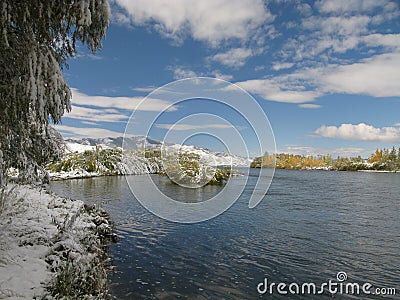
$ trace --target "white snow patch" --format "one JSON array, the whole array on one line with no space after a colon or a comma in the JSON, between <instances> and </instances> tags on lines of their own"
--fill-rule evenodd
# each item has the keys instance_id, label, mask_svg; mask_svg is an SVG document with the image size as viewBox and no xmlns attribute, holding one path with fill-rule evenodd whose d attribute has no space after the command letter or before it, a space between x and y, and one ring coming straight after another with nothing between
<instances>
[{"instance_id":1,"label":"white snow patch","mask_svg":"<svg viewBox=\"0 0 400 300\"><path fill-rule=\"evenodd\" d=\"M63 198L50 194L43 188L25 185L25 186L9 184L6 188L6 197L3 211L0 210L0 230L1 234L0 245L0 299L28 299L41 298L46 288L54 276L45 260L48 255L53 252L55 241L67 243L67 239L74 241L75 245L71 245L71 248L81 246L73 239L69 239L68 234L60 235L60 225L68 221L72 224L70 232L82 230L88 235L92 235L96 239L96 235L87 229L96 227L92 221L93 217L84 212L84 205L82 201Z\"/></svg>"},{"instance_id":2,"label":"white snow patch","mask_svg":"<svg viewBox=\"0 0 400 300\"><path fill-rule=\"evenodd\" d=\"M79 143L68 142L66 143L67 147L67 152L73 153L75 152L79 152L79 153L83 152L87 150L94 150L95 148L95 146L81 144Z\"/></svg>"}]
</instances>

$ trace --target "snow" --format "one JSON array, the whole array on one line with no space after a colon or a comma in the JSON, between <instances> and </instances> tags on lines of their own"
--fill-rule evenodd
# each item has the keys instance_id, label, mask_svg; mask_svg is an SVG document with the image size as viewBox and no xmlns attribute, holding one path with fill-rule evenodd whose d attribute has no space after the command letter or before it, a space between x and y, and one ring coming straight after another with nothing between
<instances>
[{"instance_id":1,"label":"snow","mask_svg":"<svg viewBox=\"0 0 400 300\"><path fill-rule=\"evenodd\" d=\"M220 166L247 167L251 164L252 160L225 152L213 152L206 149L196 147L191 145L186 145L173 144L169 145L164 145L163 148L165 148L166 152L177 152L177 151L185 153L193 153L198 154L201 158L203 160L211 162L213 166Z\"/></svg>"},{"instance_id":2,"label":"snow","mask_svg":"<svg viewBox=\"0 0 400 300\"><path fill-rule=\"evenodd\" d=\"M215 166L227 166L248 167L253 159L243 157L225 152L215 152L189 145L184 145L169 143L165 143L151 139L151 138L143 136L130 136L130 137L104 138L100 138L94 139L90 138L76 139L71 139L67 140L67 146L73 152L77 151L82 152L86 150L93 150L97 144L104 149L122 147L126 150L135 149L140 149L145 145L146 149L158 149L165 148L167 152L175 150L178 151L195 153L203 157L208 156L210 160L215 161Z\"/></svg>"},{"instance_id":3,"label":"snow","mask_svg":"<svg viewBox=\"0 0 400 300\"><path fill-rule=\"evenodd\" d=\"M68 142L66 143L67 147L67 152L73 153L75 152L79 152L79 153L83 152L87 150L94 150L95 148L95 146L87 145L82 144L73 142Z\"/></svg>"},{"instance_id":4,"label":"snow","mask_svg":"<svg viewBox=\"0 0 400 300\"><path fill-rule=\"evenodd\" d=\"M67 155L71 153L81 153L88 150L93 151L97 147L100 149L120 149L124 145L124 150L141 149L145 145L146 149L161 150L167 153L176 153L178 152L198 154L202 162L207 162L207 165L215 167L221 166L244 167L249 167L252 160L224 152L213 152L206 149L200 148L190 145L184 145L160 142L144 136L131 136L124 139L123 137L111 138L96 138L70 139L66 141ZM159 166L153 161L135 154L131 150L129 155L123 155L122 161L114 165L114 170L111 172L115 175L136 175L154 173L159 173ZM75 167L70 170L55 172L50 171L49 175L52 180L58 180L82 178L97 177L99 176L110 175L111 170L107 170L107 166L102 166L105 168L102 173L100 169L95 172L89 172L83 169Z\"/></svg>"},{"instance_id":5,"label":"snow","mask_svg":"<svg viewBox=\"0 0 400 300\"><path fill-rule=\"evenodd\" d=\"M49 177L53 180L61 180L70 179L87 178L103 176L103 175L97 172L88 172L84 170L80 169L76 169L78 170L72 170L67 172L65 171L57 172L53 172L49 171Z\"/></svg>"},{"instance_id":6,"label":"snow","mask_svg":"<svg viewBox=\"0 0 400 300\"><path fill-rule=\"evenodd\" d=\"M28 299L41 298L47 287L54 279L56 274L62 267L65 253L57 252L57 246L64 243L64 249L68 249L70 254L79 253L83 259L88 260L92 254L87 252L74 250L82 247L81 243L82 237L88 237L98 242L98 238L92 229L96 227L94 220L101 217L91 215L85 207L82 201L63 198L49 193L43 188L25 185L25 186L9 184L6 188L6 197L3 211L0 210L0 230L1 234L0 249L0 299ZM103 225L108 222L102 220ZM109 225L107 230L111 231Z\"/></svg>"},{"instance_id":7,"label":"snow","mask_svg":"<svg viewBox=\"0 0 400 300\"><path fill-rule=\"evenodd\" d=\"M358 172L376 173L400 173L400 171L394 170L393 171L387 170L358 170Z\"/></svg>"}]
</instances>

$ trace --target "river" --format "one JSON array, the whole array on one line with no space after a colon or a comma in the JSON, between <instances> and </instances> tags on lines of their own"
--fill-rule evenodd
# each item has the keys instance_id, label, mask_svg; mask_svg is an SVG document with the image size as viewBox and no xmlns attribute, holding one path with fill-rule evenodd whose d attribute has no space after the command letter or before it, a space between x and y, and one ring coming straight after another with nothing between
<instances>
[{"instance_id":1,"label":"river","mask_svg":"<svg viewBox=\"0 0 400 300\"><path fill-rule=\"evenodd\" d=\"M345 272L347 276L346 282L369 283L375 288L396 288L400 294L400 174L321 171L299 171L277 170L269 190L260 204L254 209L248 209L248 199L260 170L252 169L244 192L235 204L223 214L209 221L188 225L163 220L147 211L133 197L124 177L102 177L51 182L50 188L60 195L83 200L88 203L100 205L110 213L120 240L110 246L110 254L115 270L110 276L110 293L118 299L309 299L333 298L325 287L323 295L280 294L277 290L261 295L256 287L263 282L286 283L286 288L291 283L315 283L317 287L331 279L336 280L337 273ZM155 182L169 195L187 195L187 190L169 182L164 176L152 175ZM207 186L190 192L190 197L201 199L217 194L222 187ZM400 296L342 295L337 298L360 299L393 299ZM139 175L129 180L141 179ZM143 185L143 189L152 188Z\"/></svg>"}]
</instances>

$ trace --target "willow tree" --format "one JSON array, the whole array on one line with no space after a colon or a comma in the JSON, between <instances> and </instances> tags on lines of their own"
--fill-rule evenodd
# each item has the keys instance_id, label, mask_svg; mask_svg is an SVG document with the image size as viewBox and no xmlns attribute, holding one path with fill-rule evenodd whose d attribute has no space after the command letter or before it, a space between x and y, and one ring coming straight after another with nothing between
<instances>
[{"instance_id":1,"label":"willow tree","mask_svg":"<svg viewBox=\"0 0 400 300\"><path fill-rule=\"evenodd\" d=\"M110 10L108 0L2 0L0 4L0 133L0 182L3 173L11 167L18 169L22 180L31 181L39 178L44 164L58 158L60 154L61 136L50 125L60 123L64 113L70 111L71 92L62 75L62 69L66 64L66 59L76 54L76 43L80 41L84 44L93 52L99 49L109 23Z\"/></svg>"}]
</instances>

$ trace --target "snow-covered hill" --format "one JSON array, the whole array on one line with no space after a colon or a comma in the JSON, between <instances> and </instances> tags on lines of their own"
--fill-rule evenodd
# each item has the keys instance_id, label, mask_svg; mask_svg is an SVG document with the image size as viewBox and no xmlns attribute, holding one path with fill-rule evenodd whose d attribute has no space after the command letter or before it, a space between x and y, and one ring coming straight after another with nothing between
<instances>
[{"instance_id":1,"label":"snow-covered hill","mask_svg":"<svg viewBox=\"0 0 400 300\"><path fill-rule=\"evenodd\" d=\"M72 149L79 148L78 144L89 148L85 148L81 151L93 149L97 145L99 145L103 148L124 148L125 150L138 149L142 149L144 144L146 148L158 148L162 146L162 142L143 136L132 136L130 137L125 137L125 141L123 137L119 137L111 138L113 137L99 138L93 138L71 139L66 139L67 145L71 146ZM75 150L79 152L79 150Z\"/></svg>"},{"instance_id":2,"label":"snow-covered hill","mask_svg":"<svg viewBox=\"0 0 400 300\"><path fill-rule=\"evenodd\" d=\"M165 144L162 142L143 136L134 136L122 138L124 137L108 138L94 138L72 139L66 139L68 150L71 152L82 152L86 150L93 150L96 145L100 145L103 149L112 148L123 148L125 150L138 149L142 149L142 147L154 149L161 149L163 145L166 151L176 152L177 151L195 153L206 159L216 166L224 166L248 167L252 160L240 156L234 155L224 152L213 152L206 149L188 145L170 144Z\"/></svg>"}]
</instances>

